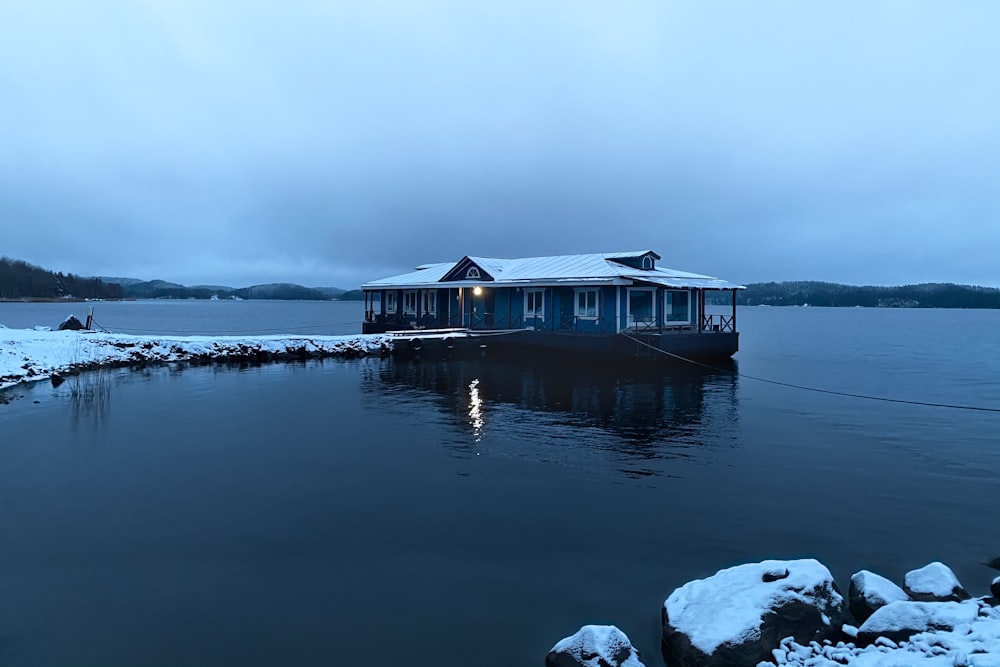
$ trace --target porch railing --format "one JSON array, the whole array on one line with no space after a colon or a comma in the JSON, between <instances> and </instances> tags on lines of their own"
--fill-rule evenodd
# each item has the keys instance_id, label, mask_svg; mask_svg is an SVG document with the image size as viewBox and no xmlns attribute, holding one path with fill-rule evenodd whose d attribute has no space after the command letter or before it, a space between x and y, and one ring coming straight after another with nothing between
<instances>
[{"instance_id":1,"label":"porch railing","mask_svg":"<svg viewBox=\"0 0 1000 667\"><path fill-rule=\"evenodd\" d=\"M604 329L601 324L601 320L594 317L568 316L560 316L557 321L557 326L560 331L573 331L583 333L601 333Z\"/></svg>"},{"instance_id":2,"label":"porch railing","mask_svg":"<svg viewBox=\"0 0 1000 667\"><path fill-rule=\"evenodd\" d=\"M702 317L702 325L701 327L703 331L720 332L735 332L735 316L713 315L709 314Z\"/></svg>"}]
</instances>

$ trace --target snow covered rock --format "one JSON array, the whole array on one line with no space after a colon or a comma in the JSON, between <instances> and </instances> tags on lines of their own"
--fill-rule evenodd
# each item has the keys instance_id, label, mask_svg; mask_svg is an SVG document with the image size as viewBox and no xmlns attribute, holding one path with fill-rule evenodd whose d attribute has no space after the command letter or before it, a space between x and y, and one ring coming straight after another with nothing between
<instances>
[{"instance_id":1,"label":"snow covered rock","mask_svg":"<svg viewBox=\"0 0 1000 667\"><path fill-rule=\"evenodd\" d=\"M897 601L907 600L908 596L902 589L888 579L866 570L862 570L852 576L848 596L850 612L857 621L863 623L878 609L892 602Z\"/></svg>"},{"instance_id":2,"label":"snow covered rock","mask_svg":"<svg viewBox=\"0 0 1000 667\"><path fill-rule=\"evenodd\" d=\"M879 609L858 629L858 642L862 644L871 644L881 637L898 643L909 639L917 633L942 630L950 631L965 623L971 623L978 618L980 606L979 601L970 600L965 602L935 602L899 601L893 602Z\"/></svg>"},{"instance_id":3,"label":"snow covered rock","mask_svg":"<svg viewBox=\"0 0 1000 667\"><path fill-rule=\"evenodd\" d=\"M904 590L913 600L930 602L939 601L959 601L971 599L969 593L964 589L951 569L939 562L933 562L923 567L909 572L904 577Z\"/></svg>"},{"instance_id":4,"label":"snow covered rock","mask_svg":"<svg viewBox=\"0 0 1000 667\"><path fill-rule=\"evenodd\" d=\"M626 635L615 626L586 625L573 635L558 642L547 655L545 661L546 667L644 667L637 652Z\"/></svg>"},{"instance_id":5,"label":"snow covered rock","mask_svg":"<svg viewBox=\"0 0 1000 667\"><path fill-rule=\"evenodd\" d=\"M993 598L1000 600L1000 575L992 581L990 589Z\"/></svg>"},{"instance_id":6,"label":"snow covered rock","mask_svg":"<svg viewBox=\"0 0 1000 667\"><path fill-rule=\"evenodd\" d=\"M771 560L728 568L706 579L692 581L674 591L665 601L662 613L664 645L682 666L716 667L739 665L753 665L772 658L772 652L783 638L790 637L799 642L821 641L839 632L846 616L846 603L827 568L813 558L787 561Z\"/></svg>"},{"instance_id":7,"label":"snow covered rock","mask_svg":"<svg viewBox=\"0 0 1000 667\"><path fill-rule=\"evenodd\" d=\"M71 315L58 325L58 330L82 330L85 328L83 323L73 315Z\"/></svg>"}]
</instances>

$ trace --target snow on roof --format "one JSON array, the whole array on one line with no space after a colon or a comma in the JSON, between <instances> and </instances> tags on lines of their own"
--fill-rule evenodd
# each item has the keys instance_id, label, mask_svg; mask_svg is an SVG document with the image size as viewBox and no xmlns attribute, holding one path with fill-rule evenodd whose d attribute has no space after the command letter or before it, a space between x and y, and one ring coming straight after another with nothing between
<instances>
[{"instance_id":1,"label":"snow on roof","mask_svg":"<svg viewBox=\"0 0 1000 667\"><path fill-rule=\"evenodd\" d=\"M637 280L670 287L680 288L697 287L707 289L742 289L742 286L709 276L660 267L643 271L611 260L616 259L642 257L653 252L647 250L622 253L600 253L535 257L507 259L473 256L467 257L494 279L494 284L548 281L552 282L572 280L616 279ZM365 290L389 287L427 287L439 282L458 262L439 264L425 264L418 267L416 271L369 282L362 286ZM469 281L448 281L463 284Z\"/></svg>"}]
</instances>

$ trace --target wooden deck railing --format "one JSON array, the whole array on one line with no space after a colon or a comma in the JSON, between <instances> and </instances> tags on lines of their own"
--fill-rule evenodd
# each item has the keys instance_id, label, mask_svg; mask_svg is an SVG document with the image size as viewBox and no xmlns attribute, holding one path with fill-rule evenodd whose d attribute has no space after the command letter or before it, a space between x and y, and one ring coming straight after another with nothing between
<instances>
[{"instance_id":1,"label":"wooden deck railing","mask_svg":"<svg viewBox=\"0 0 1000 667\"><path fill-rule=\"evenodd\" d=\"M702 319L702 330L713 332L735 332L735 316L713 315L705 315Z\"/></svg>"}]
</instances>

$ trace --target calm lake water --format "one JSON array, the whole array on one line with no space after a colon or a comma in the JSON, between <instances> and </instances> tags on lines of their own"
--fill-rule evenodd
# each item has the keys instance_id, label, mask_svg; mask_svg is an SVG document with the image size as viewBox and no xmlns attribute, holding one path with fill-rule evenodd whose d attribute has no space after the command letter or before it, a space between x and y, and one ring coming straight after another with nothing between
<instances>
[{"instance_id":1,"label":"calm lake water","mask_svg":"<svg viewBox=\"0 0 1000 667\"><path fill-rule=\"evenodd\" d=\"M486 357L477 360L406 362L374 359L240 367L161 368L89 374L55 389L46 384L15 390L20 399L0 407L0 657L1 665L504 665L540 665L552 644L587 623L616 623L634 640L648 665L658 665L660 604L676 586L733 564L766 558L816 557L831 567L845 591L851 573L866 567L900 581L904 572L936 559L949 563L973 594L984 594L994 573L978 563L1000 553L996 528L1000 490L1000 414L871 402L789 389L723 373L686 369L595 367L584 358L573 364L515 364ZM739 372L792 383L913 400L1000 407L1000 311L743 308ZM360 329L361 303L137 302L96 304L95 320L114 331L151 332L355 333ZM0 321L9 326L55 325L73 310L65 304L0 304Z\"/></svg>"}]
</instances>

